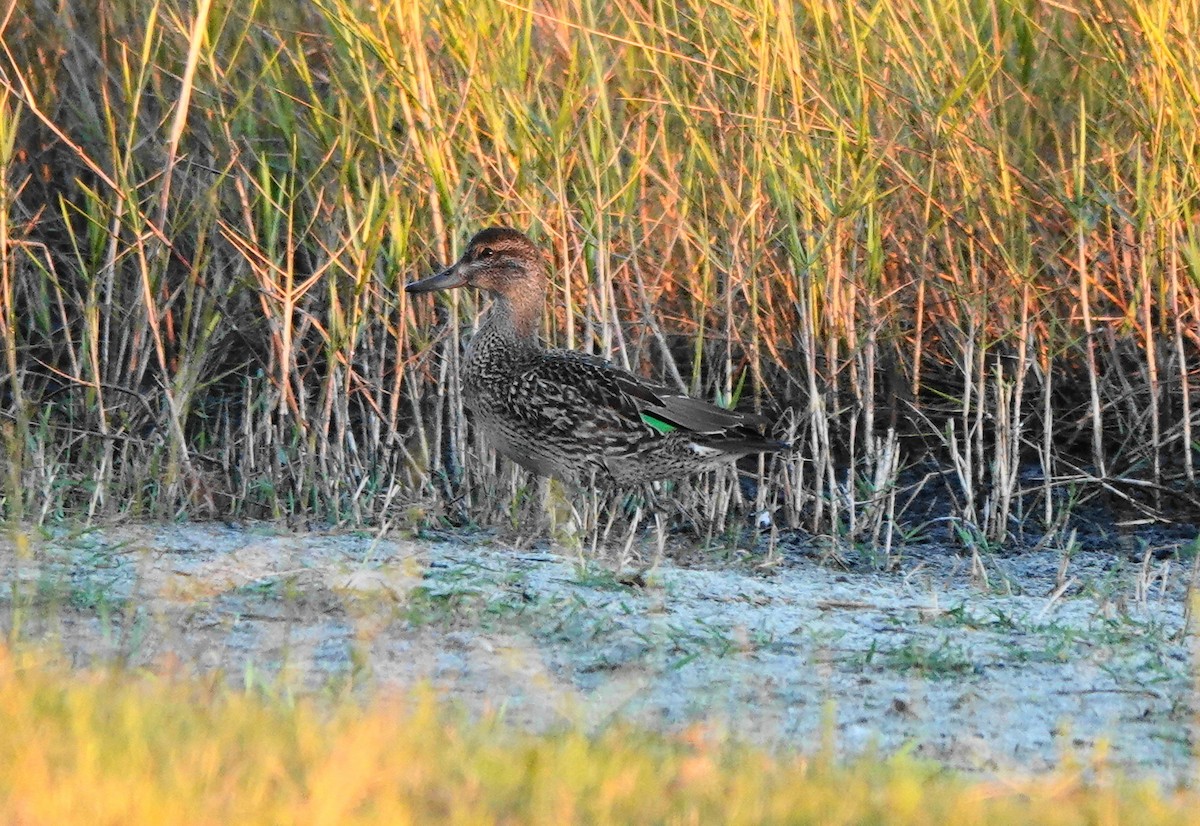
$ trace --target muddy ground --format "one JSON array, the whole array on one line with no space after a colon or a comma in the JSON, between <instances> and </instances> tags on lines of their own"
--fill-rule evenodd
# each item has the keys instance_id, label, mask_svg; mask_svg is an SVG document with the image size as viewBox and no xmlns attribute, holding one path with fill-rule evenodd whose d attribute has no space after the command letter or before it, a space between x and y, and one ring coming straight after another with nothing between
<instances>
[{"instance_id":1,"label":"muddy ground","mask_svg":"<svg viewBox=\"0 0 1200 826\"><path fill-rule=\"evenodd\" d=\"M543 729L566 723L599 728L619 719L671 730L699 722L758 744L813 751L829 731L842 754L905 751L968 771L1029 773L1106 752L1111 765L1170 784L1197 782L1198 697L1194 623L1189 627L1185 609L1196 574L1187 542L1138 554L1079 552L1069 558L1051 548L1013 556L962 557L942 548L906 547L893 571L817 553L811 544L792 542L769 566L758 552L689 553L685 564L666 560L647 573L621 572L548 550L518 550L486 535L376 536L368 533L294 532L271 524L112 526L82 531L11 531L0 538L0 561L6 586L0 599L0 626L21 641L52 642L76 665L108 663L224 672L233 683L265 688L365 694L427 684L472 711L494 710L516 724Z\"/></svg>"}]
</instances>

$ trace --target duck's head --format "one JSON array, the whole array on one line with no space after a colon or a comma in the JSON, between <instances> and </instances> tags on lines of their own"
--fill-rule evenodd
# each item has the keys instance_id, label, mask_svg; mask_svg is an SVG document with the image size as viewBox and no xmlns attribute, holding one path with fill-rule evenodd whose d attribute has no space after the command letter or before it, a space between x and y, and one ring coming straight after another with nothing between
<instances>
[{"instance_id":1,"label":"duck's head","mask_svg":"<svg viewBox=\"0 0 1200 826\"><path fill-rule=\"evenodd\" d=\"M495 297L515 301L525 296L535 296L540 302L545 290L545 277L541 252L523 233L509 228L496 227L482 230L472 237L465 251L456 263L436 274L409 284L404 288L409 294L445 290L465 286L472 287L486 291Z\"/></svg>"}]
</instances>

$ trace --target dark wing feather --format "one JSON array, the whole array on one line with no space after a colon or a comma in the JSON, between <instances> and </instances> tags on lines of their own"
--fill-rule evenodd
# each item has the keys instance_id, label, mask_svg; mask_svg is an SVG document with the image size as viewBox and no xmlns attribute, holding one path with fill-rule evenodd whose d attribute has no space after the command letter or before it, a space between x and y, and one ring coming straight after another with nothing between
<instances>
[{"instance_id":1,"label":"dark wing feather","mask_svg":"<svg viewBox=\"0 0 1200 826\"><path fill-rule=\"evenodd\" d=\"M644 412L681 430L704 436L763 437L758 431L769 422L763 417L724 409L710 403L675 392L664 386L647 381L601 358L573 351L549 350L520 377L513 390L538 398L541 404L531 406L530 413L544 420L537 423L541 427L644 433L652 429L641 419Z\"/></svg>"},{"instance_id":2,"label":"dark wing feather","mask_svg":"<svg viewBox=\"0 0 1200 826\"><path fill-rule=\"evenodd\" d=\"M645 411L664 421L697 434L712 435L724 434L734 429L765 426L768 422L764 417L725 409L704 401L683 395L664 393L659 395L657 403L649 407Z\"/></svg>"}]
</instances>

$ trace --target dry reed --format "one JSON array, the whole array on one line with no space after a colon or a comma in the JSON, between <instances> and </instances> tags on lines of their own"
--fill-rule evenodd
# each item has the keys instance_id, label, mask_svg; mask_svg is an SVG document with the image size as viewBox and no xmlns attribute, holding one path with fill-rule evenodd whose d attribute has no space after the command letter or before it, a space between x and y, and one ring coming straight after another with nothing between
<instances>
[{"instance_id":1,"label":"dry reed","mask_svg":"<svg viewBox=\"0 0 1200 826\"><path fill-rule=\"evenodd\" d=\"M1110 0L1073 7L997 0L919 4L563 0L368 4L147 0L7 2L0 30L0 436L4 445L3 514L39 522L74 515L274 517L313 513L338 523L511 519L527 485L487 454L468 424L456 384L461 340L478 318L479 298L461 294L432 305L409 301L400 286L454 255L473 229L500 222L532 231L552 256L555 288L545 327L553 343L593 351L707 399L762 408L801 449L758 465L754 490L721 473L674 491L683 506L710 515L713 530L744 523L737 510L774 511L777 522L892 547L894 526L923 518L905 507L937 490L968 543L1003 543L1028 525L1059 530L1077 503L1101 496L1125 518L1148 520L1197 514L1197 372L1200 367L1200 9L1163 0Z\"/></svg>"}]
</instances>

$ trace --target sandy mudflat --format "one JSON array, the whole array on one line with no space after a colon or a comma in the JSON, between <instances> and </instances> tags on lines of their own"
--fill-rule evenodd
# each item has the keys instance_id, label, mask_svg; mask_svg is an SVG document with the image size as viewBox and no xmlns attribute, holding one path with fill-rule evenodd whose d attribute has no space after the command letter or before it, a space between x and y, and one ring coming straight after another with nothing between
<instances>
[{"instance_id":1,"label":"sandy mudflat","mask_svg":"<svg viewBox=\"0 0 1200 826\"><path fill-rule=\"evenodd\" d=\"M13 532L0 537L0 564L6 584L0 602L0 624L6 632L19 621L19 639L56 642L76 665L120 660L136 666L222 669L233 683L310 690L390 691L424 682L471 710L496 710L515 723L540 729L566 722L598 727L619 719L672 730L698 721L756 743L814 751L831 716L837 748L845 753L904 750L970 771L1026 773L1046 769L1070 754L1087 761L1106 743L1111 764L1170 783L1195 782L1198 714L1195 623L1185 634L1185 605L1192 569L1176 561L1143 562L1101 553L1079 553L1062 573L1060 555L1050 552L983 559L982 568L943 550L907 548L895 573L843 569L793 547L779 565L758 569L753 555L685 567L665 562L636 583L556 553L519 551L484 537L409 539L346 533L293 532L271 525L128 525L73 533L31 534L28 550L19 552Z\"/></svg>"}]
</instances>

